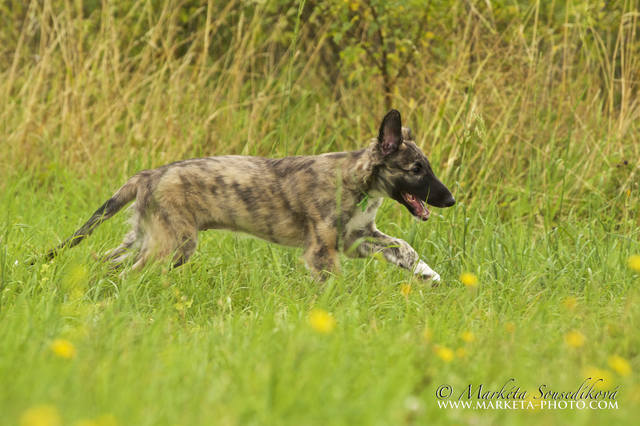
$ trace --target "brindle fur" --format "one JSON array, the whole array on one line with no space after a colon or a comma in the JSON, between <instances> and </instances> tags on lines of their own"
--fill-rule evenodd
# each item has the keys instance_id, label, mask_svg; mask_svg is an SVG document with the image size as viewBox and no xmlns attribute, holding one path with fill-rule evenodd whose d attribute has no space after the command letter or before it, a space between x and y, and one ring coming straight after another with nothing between
<instances>
[{"instance_id":1,"label":"brindle fur","mask_svg":"<svg viewBox=\"0 0 640 426\"><path fill-rule=\"evenodd\" d=\"M140 172L127 181L80 229L58 247L48 252L47 259L53 258L61 248L75 246L86 237L101 223L132 201L132 228L120 246L106 255L117 266L130 256L135 257L134 270L143 267L149 260L173 256L173 265L178 266L186 262L196 249L198 230L227 229L245 232L275 243L303 248L307 266L316 273L338 270L338 252L342 250L352 257L364 257L380 251L387 260L426 278L439 279L438 275L420 260L415 250L405 241L384 234L375 227L375 216L384 196L391 197L406 205L398 194L409 190L430 204L442 207L454 204L451 194L432 172L426 157L414 143L409 129L401 127L400 114L393 109L383 120L379 135L367 148L356 151L276 159L242 156L221 156L187 160ZM417 174L410 171L416 163L422 164L422 174ZM362 200L369 197L363 211Z\"/></svg>"}]
</instances>

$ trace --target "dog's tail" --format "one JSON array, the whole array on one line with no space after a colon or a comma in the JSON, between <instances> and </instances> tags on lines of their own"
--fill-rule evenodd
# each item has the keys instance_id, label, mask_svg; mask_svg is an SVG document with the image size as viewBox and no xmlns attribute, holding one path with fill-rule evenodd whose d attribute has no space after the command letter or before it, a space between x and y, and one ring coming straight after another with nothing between
<instances>
[{"instance_id":1,"label":"dog's tail","mask_svg":"<svg viewBox=\"0 0 640 426\"><path fill-rule=\"evenodd\" d=\"M110 218L136 197L140 181L142 177L139 174L130 179L109 199L104 204L98 208L85 224L81 227L70 237L54 248L48 251L45 257L46 262L53 259L62 249L75 246L91 234L95 228L103 222Z\"/></svg>"}]
</instances>

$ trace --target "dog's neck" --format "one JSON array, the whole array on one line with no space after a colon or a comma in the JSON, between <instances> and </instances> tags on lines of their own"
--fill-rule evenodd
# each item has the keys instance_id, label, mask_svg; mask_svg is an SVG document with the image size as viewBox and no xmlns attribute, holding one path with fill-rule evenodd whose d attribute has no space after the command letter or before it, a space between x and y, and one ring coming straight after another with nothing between
<instances>
[{"instance_id":1,"label":"dog's neck","mask_svg":"<svg viewBox=\"0 0 640 426\"><path fill-rule=\"evenodd\" d=\"M348 169L343 171L344 180L345 186L350 189L362 192L367 192L375 190L374 185L376 167L380 165L382 161L381 156L377 147L378 143L377 139L373 139L368 147L362 151L355 163L347 164Z\"/></svg>"}]
</instances>

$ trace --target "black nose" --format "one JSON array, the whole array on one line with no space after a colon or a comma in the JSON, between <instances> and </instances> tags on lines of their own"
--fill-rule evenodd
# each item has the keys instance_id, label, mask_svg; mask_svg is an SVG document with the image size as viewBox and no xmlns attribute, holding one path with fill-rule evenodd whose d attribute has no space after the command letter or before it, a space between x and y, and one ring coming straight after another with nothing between
<instances>
[{"instance_id":1,"label":"black nose","mask_svg":"<svg viewBox=\"0 0 640 426\"><path fill-rule=\"evenodd\" d=\"M449 194L448 196L436 199L429 199L427 200L427 204L440 208L444 208L453 206L455 204L455 200L453 196Z\"/></svg>"},{"instance_id":2,"label":"black nose","mask_svg":"<svg viewBox=\"0 0 640 426\"><path fill-rule=\"evenodd\" d=\"M445 208L446 207L450 207L454 205L455 204L455 200L453 196L451 196L443 202Z\"/></svg>"}]
</instances>

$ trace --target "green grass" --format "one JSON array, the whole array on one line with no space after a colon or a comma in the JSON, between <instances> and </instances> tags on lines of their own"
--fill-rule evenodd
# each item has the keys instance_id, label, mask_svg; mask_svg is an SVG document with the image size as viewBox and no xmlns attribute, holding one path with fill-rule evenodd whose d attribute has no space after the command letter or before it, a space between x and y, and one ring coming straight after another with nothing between
<instances>
[{"instance_id":1,"label":"green grass","mask_svg":"<svg viewBox=\"0 0 640 426\"><path fill-rule=\"evenodd\" d=\"M640 253L640 143L638 2L482 2L431 2L424 19L415 19L409 1L379 22L394 26L381 46L368 13L385 2L332 2L327 10L308 0L318 16L294 2L171 2L167 1L105 2L46 0L0 6L0 338L0 424L49 425L442 424L502 425L635 424L640 414L640 332L640 274L628 266L629 257ZM87 241L45 264L39 256L77 229L127 178L139 170L190 157L227 154L279 156L359 149L375 134L388 100L399 110L440 177L459 201L452 209L433 209L429 223L419 223L392 200L384 203L376 220L381 231L407 240L444 279L436 288L383 261L342 259L342 273L321 284L313 281L300 259L301 252L230 232L204 232L192 261L175 271L157 263L119 278L95 258L121 241L127 220L124 212L102 225ZM495 391L511 378L534 397L540 384L559 392L574 391L595 368L617 392L617 410L475 410L438 408L437 387L450 384L456 397L469 385ZM330 313L337 323L331 333L318 333L310 324L309 313L317 307ZM393 93L383 93L379 49L388 53ZM70 342L76 353L70 360L56 355L51 345L57 338ZM458 278L466 271L477 275L478 287L465 287ZM352 33L342 20L356 13L363 27ZM610 364L610 356L619 356L630 366L630 375ZM567 332L584 335L582 347L566 344ZM429 34L425 41L393 38ZM364 55L359 36L374 49Z\"/></svg>"},{"instance_id":2,"label":"green grass","mask_svg":"<svg viewBox=\"0 0 640 426\"><path fill-rule=\"evenodd\" d=\"M0 406L9 425L33 405L55 404L65 424L110 414L121 424L377 424L470 422L523 424L554 423L595 424L605 419L628 424L638 413L636 375L640 340L636 327L640 318L638 278L626 265L629 254L640 252L637 232L618 232L602 217L563 221L545 230L534 220L500 219L502 209L493 203L468 203L460 193L457 207L440 211L426 225L412 220L402 207L386 201L380 215L380 228L409 241L444 278L436 289L381 261L342 259L343 273L322 285L311 280L299 258L300 252L228 232L205 232L193 261L175 271L158 264L119 279L92 257L117 244L124 231L124 214L105 224L86 242L49 263L24 264L26 257L71 232L110 191L89 191L87 182L71 181L54 196L17 181L3 196L4 211L0 327L2 339ZM618 411L467 411L437 409L435 391L438 385L449 384L459 392L470 383L496 389L512 376L522 388L534 392L542 383L558 391L576 390L589 367L608 369L607 358L615 353L630 361L635 374L625 377L609 373L620 390ZM326 335L315 332L308 323L308 312L316 306L331 312L338 323L334 331ZM78 352L71 361L56 357L49 347L55 337L70 340ZM563 336L573 329L587 337L583 348L567 347ZM478 274L479 286L466 289L457 278L464 270ZM441 346L466 352L447 363L433 349ZM578 306L569 310L562 301L574 296ZM465 330L475 334L472 343L460 339ZM400 291L402 283L412 284L407 298Z\"/></svg>"}]
</instances>

